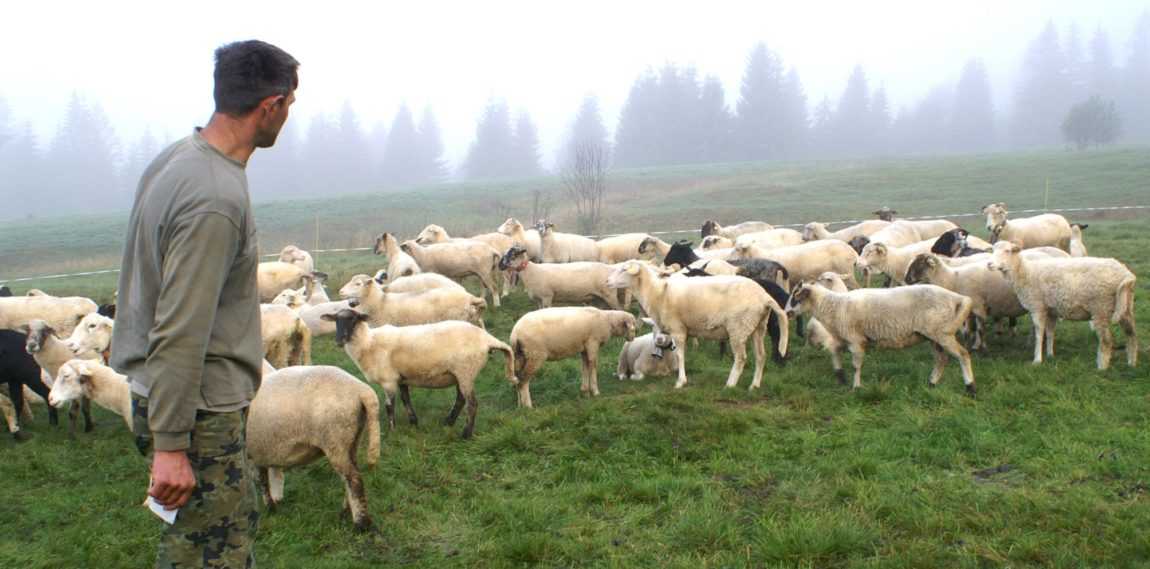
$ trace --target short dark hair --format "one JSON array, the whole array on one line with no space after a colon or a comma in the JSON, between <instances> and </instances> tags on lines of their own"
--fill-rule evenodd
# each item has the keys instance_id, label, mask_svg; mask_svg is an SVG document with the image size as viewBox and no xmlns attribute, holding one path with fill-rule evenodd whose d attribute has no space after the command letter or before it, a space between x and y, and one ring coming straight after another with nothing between
<instances>
[{"instance_id":1,"label":"short dark hair","mask_svg":"<svg viewBox=\"0 0 1150 569\"><path fill-rule=\"evenodd\" d=\"M218 48L215 52L214 89L215 111L233 116L243 116L255 109L264 98L276 95L289 95L298 85L298 61L280 48L260 40L247 40L227 44Z\"/></svg>"}]
</instances>

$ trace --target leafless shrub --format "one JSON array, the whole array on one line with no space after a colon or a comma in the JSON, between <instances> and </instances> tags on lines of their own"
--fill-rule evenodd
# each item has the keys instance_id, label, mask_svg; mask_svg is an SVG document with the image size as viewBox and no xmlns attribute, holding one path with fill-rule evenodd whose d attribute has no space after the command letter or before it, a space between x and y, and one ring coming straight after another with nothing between
<instances>
[{"instance_id":1,"label":"leafless shrub","mask_svg":"<svg viewBox=\"0 0 1150 569\"><path fill-rule=\"evenodd\" d=\"M606 190L606 181L610 163L610 154L608 149L600 144L584 143L573 146L569 163L560 171L560 178L565 188L567 196L576 207L577 222L581 233L588 235L596 234L602 220L602 207Z\"/></svg>"}]
</instances>

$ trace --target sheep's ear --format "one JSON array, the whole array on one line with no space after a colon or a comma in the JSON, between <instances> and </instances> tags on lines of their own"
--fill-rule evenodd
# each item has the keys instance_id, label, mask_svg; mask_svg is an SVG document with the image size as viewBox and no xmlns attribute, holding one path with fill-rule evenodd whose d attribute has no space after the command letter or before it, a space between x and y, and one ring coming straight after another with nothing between
<instances>
[{"instance_id":1,"label":"sheep's ear","mask_svg":"<svg viewBox=\"0 0 1150 569\"><path fill-rule=\"evenodd\" d=\"M654 320L648 317L644 317L640 318L641 323L645 324L654 328L655 324Z\"/></svg>"},{"instance_id":2,"label":"sheep's ear","mask_svg":"<svg viewBox=\"0 0 1150 569\"><path fill-rule=\"evenodd\" d=\"M80 362L82 363L75 364L74 368L80 376L82 380L89 377L93 374L93 371L89 364L85 362Z\"/></svg>"},{"instance_id":3,"label":"sheep's ear","mask_svg":"<svg viewBox=\"0 0 1150 569\"><path fill-rule=\"evenodd\" d=\"M1016 254L1021 252L1022 250L1021 246L1015 243L1011 242L1010 250L1011 252Z\"/></svg>"},{"instance_id":4,"label":"sheep's ear","mask_svg":"<svg viewBox=\"0 0 1150 569\"><path fill-rule=\"evenodd\" d=\"M931 267L936 267L939 261L937 257L931 255L926 257L926 264Z\"/></svg>"},{"instance_id":5,"label":"sheep's ear","mask_svg":"<svg viewBox=\"0 0 1150 569\"><path fill-rule=\"evenodd\" d=\"M1079 229L1081 230L1085 230L1090 226L1087 224L1079 224Z\"/></svg>"}]
</instances>

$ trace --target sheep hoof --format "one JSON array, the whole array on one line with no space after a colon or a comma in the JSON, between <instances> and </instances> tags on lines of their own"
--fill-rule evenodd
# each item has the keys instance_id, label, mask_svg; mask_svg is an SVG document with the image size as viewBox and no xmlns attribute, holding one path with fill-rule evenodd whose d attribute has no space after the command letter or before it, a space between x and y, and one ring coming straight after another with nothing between
<instances>
[{"instance_id":1,"label":"sheep hoof","mask_svg":"<svg viewBox=\"0 0 1150 569\"><path fill-rule=\"evenodd\" d=\"M621 381L629 378L628 377L626 374L619 373L621 374L617 374L617 379Z\"/></svg>"},{"instance_id":2,"label":"sheep hoof","mask_svg":"<svg viewBox=\"0 0 1150 569\"><path fill-rule=\"evenodd\" d=\"M969 397L974 398L976 397L976 387L974 383L966 385L966 393Z\"/></svg>"},{"instance_id":3,"label":"sheep hoof","mask_svg":"<svg viewBox=\"0 0 1150 569\"><path fill-rule=\"evenodd\" d=\"M369 516L364 516L364 518L355 522L354 528L357 533L378 533L373 521Z\"/></svg>"},{"instance_id":4,"label":"sheep hoof","mask_svg":"<svg viewBox=\"0 0 1150 569\"><path fill-rule=\"evenodd\" d=\"M928 388L934 389L933 388L937 387L937 384L932 382L928 381Z\"/></svg>"},{"instance_id":5,"label":"sheep hoof","mask_svg":"<svg viewBox=\"0 0 1150 569\"><path fill-rule=\"evenodd\" d=\"M18 443L23 443L29 441L32 437L32 435L23 431L16 431L12 433L14 440Z\"/></svg>"},{"instance_id":6,"label":"sheep hoof","mask_svg":"<svg viewBox=\"0 0 1150 569\"><path fill-rule=\"evenodd\" d=\"M837 382L841 385L846 385L847 381L845 371L840 369L841 370L835 370L835 375Z\"/></svg>"}]
</instances>

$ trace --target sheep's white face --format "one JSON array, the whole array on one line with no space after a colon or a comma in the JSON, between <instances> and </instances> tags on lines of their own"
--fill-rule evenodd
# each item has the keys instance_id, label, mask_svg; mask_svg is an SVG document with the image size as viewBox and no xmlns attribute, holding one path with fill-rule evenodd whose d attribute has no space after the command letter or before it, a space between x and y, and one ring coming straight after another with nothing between
<instances>
[{"instance_id":1,"label":"sheep's white face","mask_svg":"<svg viewBox=\"0 0 1150 569\"><path fill-rule=\"evenodd\" d=\"M46 339L47 335L56 333L44 320L34 319L28 323L27 329L28 333L25 345L25 350L30 354L34 354L40 352L43 348L43 344Z\"/></svg>"},{"instance_id":2,"label":"sheep's white face","mask_svg":"<svg viewBox=\"0 0 1150 569\"><path fill-rule=\"evenodd\" d=\"M847 292L847 288L841 275L830 271L822 273L816 280L815 284L822 286L827 289L836 292Z\"/></svg>"},{"instance_id":3,"label":"sheep's white face","mask_svg":"<svg viewBox=\"0 0 1150 569\"><path fill-rule=\"evenodd\" d=\"M1022 249L1017 245L1008 241L1000 241L994 245L992 256L991 260L987 262L987 267L991 270L999 271L1005 273L1013 264L1020 253Z\"/></svg>"},{"instance_id":4,"label":"sheep's white face","mask_svg":"<svg viewBox=\"0 0 1150 569\"><path fill-rule=\"evenodd\" d=\"M812 222L805 225L802 232L802 237L803 241L810 241L818 239L817 234L820 230L825 230L825 227L822 223Z\"/></svg>"},{"instance_id":5,"label":"sheep's white face","mask_svg":"<svg viewBox=\"0 0 1150 569\"><path fill-rule=\"evenodd\" d=\"M417 236L415 241L421 244L429 244L447 241L448 237L445 229L440 226L432 224L425 227Z\"/></svg>"},{"instance_id":6,"label":"sheep's white face","mask_svg":"<svg viewBox=\"0 0 1150 569\"><path fill-rule=\"evenodd\" d=\"M620 289L632 287L639 273L643 268L640 263L631 261L616 265L607 278L607 287L614 289Z\"/></svg>"},{"instance_id":7,"label":"sheep's white face","mask_svg":"<svg viewBox=\"0 0 1150 569\"><path fill-rule=\"evenodd\" d=\"M721 236L714 235L706 237L702 242L701 247L704 250L710 250L722 248L728 248L733 246L731 240ZM751 242L744 239L744 242L749 244Z\"/></svg>"},{"instance_id":8,"label":"sheep's white face","mask_svg":"<svg viewBox=\"0 0 1150 569\"><path fill-rule=\"evenodd\" d=\"M515 234L524 229L522 224L517 220L513 218L509 218L497 228L497 232L510 236Z\"/></svg>"},{"instance_id":9,"label":"sheep's white face","mask_svg":"<svg viewBox=\"0 0 1150 569\"><path fill-rule=\"evenodd\" d=\"M58 375L52 385L49 395L48 401L50 405L57 408L68 402L80 399L84 394L84 385L90 381L91 371L86 364L73 360L64 364L59 368Z\"/></svg>"},{"instance_id":10,"label":"sheep's white face","mask_svg":"<svg viewBox=\"0 0 1150 569\"><path fill-rule=\"evenodd\" d=\"M870 243L864 247L856 263L859 268L865 269L873 265L881 264L887 254L887 249L885 245L881 243Z\"/></svg>"},{"instance_id":11,"label":"sheep's white face","mask_svg":"<svg viewBox=\"0 0 1150 569\"><path fill-rule=\"evenodd\" d=\"M338 291L342 299L356 299L360 298L366 294L368 288L372 286L374 281L370 276L363 274L353 276L351 280L343 287Z\"/></svg>"},{"instance_id":12,"label":"sheep's white face","mask_svg":"<svg viewBox=\"0 0 1150 569\"><path fill-rule=\"evenodd\" d=\"M285 289L273 299L272 304L276 304L285 305L294 310L304 305L305 301L304 295L302 291L291 289Z\"/></svg>"},{"instance_id":13,"label":"sheep's white face","mask_svg":"<svg viewBox=\"0 0 1150 569\"><path fill-rule=\"evenodd\" d=\"M994 232L996 228L1005 223L1007 216L1007 211L1004 203L996 203L984 206L982 211L986 216L986 227L988 231Z\"/></svg>"},{"instance_id":14,"label":"sheep's white face","mask_svg":"<svg viewBox=\"0 0 1150 569\"><path fill-rule=\"evenodd\" d=\"M74 354L81 354L90 352L99 354L109 349L113 333L114 321L110 318L94 313L85 316L74 330L66 343Z\"/></svg>"}]
</instances>

